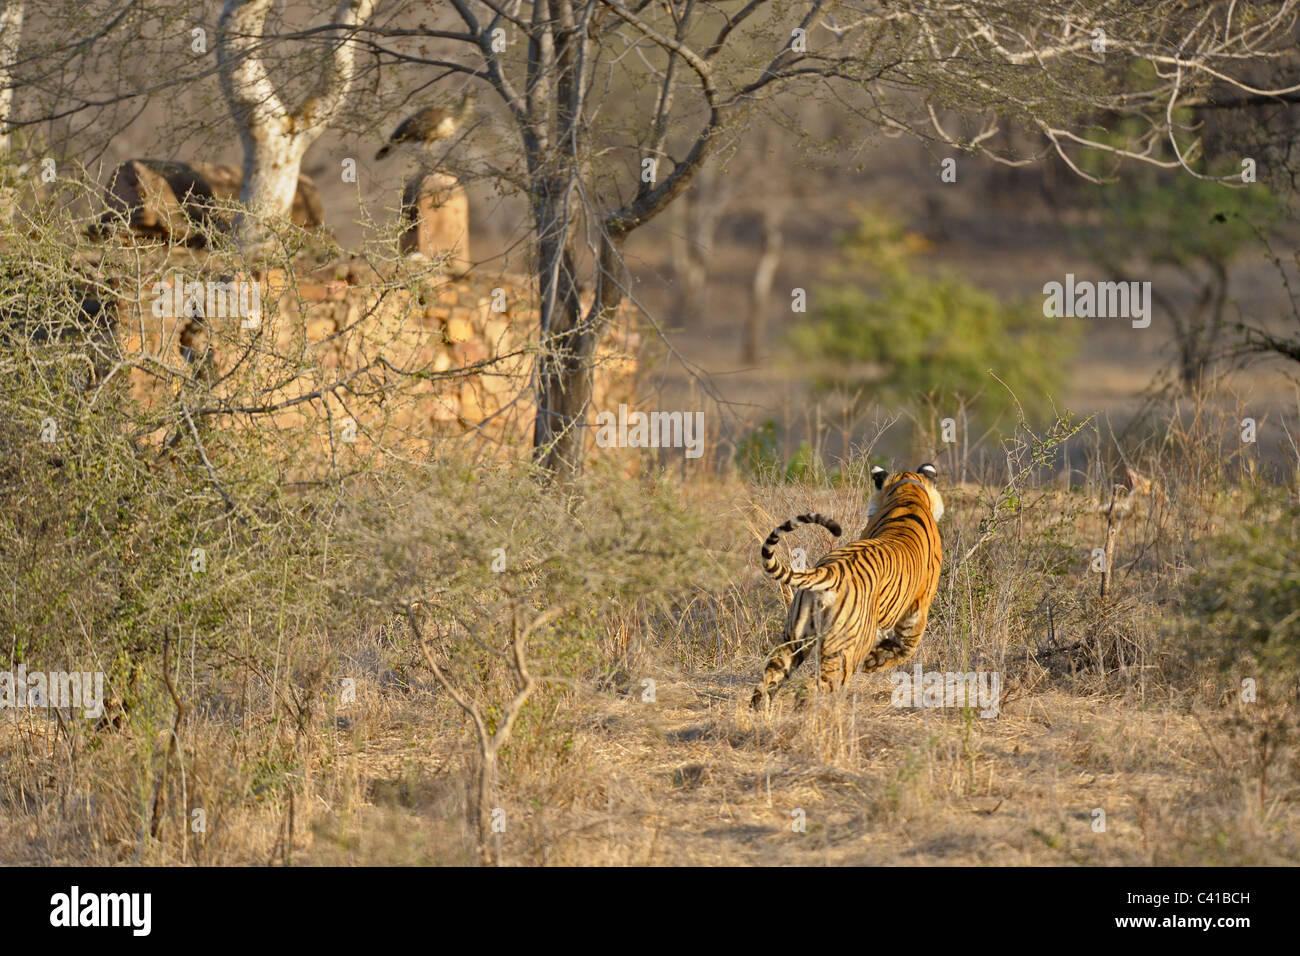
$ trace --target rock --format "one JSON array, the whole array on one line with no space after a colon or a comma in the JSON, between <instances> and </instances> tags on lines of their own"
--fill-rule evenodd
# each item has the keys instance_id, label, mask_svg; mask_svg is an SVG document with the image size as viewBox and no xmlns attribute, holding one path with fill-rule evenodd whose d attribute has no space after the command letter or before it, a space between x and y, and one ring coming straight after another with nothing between
<instances>
[{"instance_id":1,"label":"rock","mask_svg":"<svg viewBox=\"0 0 1300 956\"><path fill-rule=\"evenodd\" d=\"M334 265L297 277L275 268L262 271L264 321L256 331L241 330L233 320L214 319L208 327L183 317L156 317L151 313L152 285L147 283L123 298L119 337L125 354L154 357L156 361L210 379L214 401L246 403L248 395L264 389L261 401L284 407L251 423L285 438L266 452L289 481L316 479L335 462L346 468L353 457L389 454L421 459L433 453L435 443L467 433L508 456L527 452L534 424L531 387L535 356L526 347L539 319L529 300L530 279L523 276L477 276L455 282L437 283L425 292L392 287L390 281L363 264L355 270L364 280L356 285L342 282ZM634 401L637 337L618 322L603 332L593 372L594 406L599 409ZM144 404L173 401L171 382L152 371L156 362L140 361L128 371L133 397ZM514 308L511 318L484 309L492 289L504 288ZM346 402L330 390L321 399L293 402L332 382L345 382ZM338 443L339 430L348 417L357 423L356 443ZM218 421L216 427L243 428L251 422L232 417ZM241 361L250 339L257 344L257 362ZM468 374L456 371L485 359L496 360ZM161 428L146 439L160 445L170 430ZM591 455L601 455L591 439Z\"/></svg>"},{"instance_id":2,"label":"rock","mask_svg":"<svg viewBox=\"0 0 1300 956\"><path fill-rule=\"evenodd\" d=\"M483 335L486 341L497 350L502 350L501 345L506 338L509 326L509 322L503 319L488 319L483 326Z\"/></svg>"},{"instance_id":3,"label":"rock","mask_svg":"<svg viewBox=\"0 0 1300 956\"><path fill-rule=\"evenodd\" d=\"M444 328L444 338L446 342L453 344L469 341L474 335L473 327L470 321L462 318L453 318L448 320Z\"/></svg>"},{"instance_id":4,"label":"rock","mask_svg":"<svg viewBox=\"0 0 1300 956\"><path fill-rule=\"evenodd\" d=\"M518 390L522 386L512 376L499 370L494 369L485 372L481 377L482 385L485 392L493 396L498 396Z\"/></svg>"},{"instance_id":5,"label":"rock","mask_svg":"<svg viewBox=\"0 0 1300 956\"><path fill-rule=\"evenodd\" d=\"M242 172L234 166L204 163L188 164L172 160L133 159L120 164L111 175L105 199L108 210L101 216L98 231L104 233L116 225L124 225L139 234L197 245L204 244L206 232L227 227L221 216L221 205L237 200L242 183ZM290 219L299 225L312 228L323 225L323 210L318 189L307 176L300 175Z\"/></svg>"},{"instance_id":6,"label":"rock","mask_svg":"<svg viewBox=\"0 0 1300 956\"><path fill-rule=\"evenodd\" d=\"M455 357L459 362L460 366L465 367L484 361L489 357L489 349L482 341L470 340L453 346Z\"/></svg>"},{"instance_id":7,"label":"rock","mask_svg":"<svg viewBox=\"0 0 1300 956\"><path fill-rule=\"evenodd\" d=\"M328 288L322 284L306 282L299 286L298 291L300 296L305 300L319 302L327 301L329 292Z\"/></svg>"},{"instance_id":8,"label":"rock","mask_svg":"<svg viewBox=\"0 0 1300 956\"><path fill-rule=\"evenodd\" d=\"M462 386L459 393L460 409L460 417L466 424L476 424L492 412L484 406L479 391L473 381L466 381Z\"/></svg>"},{"instance_id":9,"label":"rock","mask_svg":"<svg viewBox=\"0 0 1300 956\"><path fill-rule=\"evenodd\" d=\"M212 228L213 193L207 183L186 164L167 160L127 160L115 168L110 178L105 200L109 208L100 219L101 231L123 224L139 234L193 243L202 237L195 227Z\"/></svg>"},{"instance_id":10,"label":"rock","mask_svg":"<svg viewBox=\"0 0 1300 956\"><path fill-rule=\"evenodd\" d=\"M456 396L437 396L434 401L430 417L433 422L449 422L459 420L461 411L459 400Z\"/></svg>"}]
</instances>

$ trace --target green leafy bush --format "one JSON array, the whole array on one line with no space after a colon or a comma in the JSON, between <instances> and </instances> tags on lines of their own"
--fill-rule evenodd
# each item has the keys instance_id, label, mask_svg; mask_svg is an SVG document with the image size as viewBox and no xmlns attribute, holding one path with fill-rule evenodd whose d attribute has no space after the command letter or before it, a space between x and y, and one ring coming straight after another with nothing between
<instances>
[{"instance_id":1,"label":"green leafy bush","mask_svg":"<svg viewBox=\"0 0 1300 956\"><path fill-rule=\"evenodd\" d=\"M860 457L843 461L829 469L805 438L788 458L781 450L776 425L772 419L766 419L742 437L737 444L734 460L740 472L751 479L763 482L799 483L803 482L824 483L834 486L849 484L865 486L873 464L888 464L888 459L878 456L874 458Z\"/></svg>"},{"instance_id":2,"label":"green leafy bush","mask_svg":"<svg viewBox=\"0 0 1300 956\"><path fill-rule=\"evenodd\" d=\"M1028 418L1039 421L1050 411L1052 398L1063 380L1065 363L1073 349L1073 339L1061 321L1045 317L1040 309L1026 303L1007 303L957 275L926 276L910 264L916 242L896 220L868 214L841 242L841 262L835 272L854 276L817 291L813 298L816 308L809 320L792 330L792 342L798 354L825 363L814 379L819 389L863 388L872 401L897 405L925 397L941 402L979 397L980 415L991 420L1019 403ZM871 277L870 287L863 287L861 276Z\"/></svg>"},{"instance_id":3,"label":"green leafy bush","mask_svg":"<svg viewBox=\"0 0 1300 956\"><path fill-rule=\"evenodd\" d=\"M1178 375L1184 386L1196 387L1234 345L1242 330L1236 326L1239 315L1233 307L1233 269L1239 258L1260 251L1276 227L1283 209L1276 194L1261 182L1243 183L1239 157L1210 164L1187 142L1180 151L1200 174L1132 162L1116 169L1111 158L1096 153L1081 158L1086 170L1109 181L1097 186L1079 186L1080 198L1100 214L1097 222L1076 228L1076 238L1088 255L1108 276L1124 280L1149 279L1153 267L1173 267L1195 293L1187 302L1166 292L1155 297L1159 323L1169 329L1174 341ZM1104 138L1119 147L1136 128L1126 122ZM1152 157L1173 163L1176 155L1166 144ZM1190 112L1182 112L1178 120L1189 126L1196 121Z\"/></svg>"},{"instance_id":4,"label":"green leafy bush","mask_svg":"<svg viewBox=\"0 0 1300 956\"><path fill-rule=\"evenodd\" d=\"M1237 522L1205 547L1205 566L1193 576L1190 589L1194 645L1204 653L1218 657L1225 666L1248 658L1293 672L1300 670L1300 508L1290 504L1275 519ZM1259 515L1275 510L1267 501L1258 503Z\"/></svg>"}]
</instances>

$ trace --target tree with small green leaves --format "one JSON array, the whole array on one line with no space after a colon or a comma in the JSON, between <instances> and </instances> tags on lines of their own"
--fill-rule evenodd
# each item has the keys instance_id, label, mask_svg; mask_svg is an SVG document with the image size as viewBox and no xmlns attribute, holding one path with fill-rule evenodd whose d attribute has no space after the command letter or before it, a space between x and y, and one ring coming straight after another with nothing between
<instances>
[{"instance_id":1,"label":"tree with small green leaves","mask_svg":"<svg viewBox=\"0 0 1300 956\"><path fill-rule=\"evenodd\" d=\"M1262 182L1227 184L1216 178L1197 178L1180 169L1167 170L1146 166L1125 168L1122 177L1095 189L1101 213L1101 228L1080 232L1089 256L1119 282L1147 278L1152 267L1173 267L1193 290L1191 301L1185 303L1167 292L1167 284L1152 282L1152 301L1168 318L1172 326L1178 380L1185 389L1197 389L1229 348L1232 267L1262 235L1269 235L1281 212L1276 195ZM1222 176L1231 171L1226 166L1218 171Z\"/></svg>"},{"instance_id":2,"label":"tree with small green leaves","mask_svg":"<svg viewBox=\"0 0 1300 956\"><path fill-rule=\"evenodd\" d=\"M1008 303L957 274L943 273L933 278L913 266L918 243L901 222L882 213L863 213L856 227L840 240L841 256L832 271L835 282L814 292L814 312L790 333L797 353L824 363L814 382L820 389L859 388L873 401L901 405L923 398L958 403L978 397L978 413L990 422L1018 406L1031 420L1046 416L1065 377L1065 364L1073 348L1073 336L1061 320L1049 318L1027 303Z\"/></svg>"}]
</instances>

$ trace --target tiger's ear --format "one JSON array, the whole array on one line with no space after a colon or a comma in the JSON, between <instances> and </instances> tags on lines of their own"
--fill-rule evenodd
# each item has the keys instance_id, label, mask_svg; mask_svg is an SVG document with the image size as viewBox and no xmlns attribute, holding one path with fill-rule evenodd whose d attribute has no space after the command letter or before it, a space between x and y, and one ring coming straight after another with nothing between
<instances>
[{"instance_id":1,"label":"tiger's ear","mask_svg":"<svg viewBox=\"0 0 1300 956\"><path fill-rule=\"evenodd\" d=\"M882 489L885 479L888 477L889 471L878 465L872 467L871 474L874 485L877 490Z\"/></svg>"},{"instance_id":2,"label":"tiger's ear","mask_svg":"<svg viewBox=\"0 0 1300 956\"><path fill-rule=\"evenodd\" d=\"M925 463L918 468L918 472L933 481L933 480L937 479L937 469L932 463Z\"/></svg>"}]
</instances>

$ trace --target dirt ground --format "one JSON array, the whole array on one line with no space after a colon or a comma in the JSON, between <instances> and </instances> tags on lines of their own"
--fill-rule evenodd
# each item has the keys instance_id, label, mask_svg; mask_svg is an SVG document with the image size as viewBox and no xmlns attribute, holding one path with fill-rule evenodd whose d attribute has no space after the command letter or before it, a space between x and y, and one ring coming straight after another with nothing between
<instances>
[{"instance_id":1,"label":"dirt ground","mask_svg":"<svg viewBox=\"0 0 1300 956\"><path fill-rule=\"evenodd\" d=\"M1017 865L1276 864L1296 861L1295 830L1285 836L1285 814L1258 812L1257 795L1244 786L1233 800L1213 797L1206 773L1216 760L1213 740L1194 717L1167 707L1137 707L1121 698L1045 691L1011 701L990 721L958 711L891 708L886 679L857 677L846 701L817 713L794 714L786 701L771 718L753 716L745 705L753 677L729 671L691 675L656 672L654 703L641 700L641 692L593 697L571 758L581 768L569 806L548 805L538 792L531 808L506 807L507 828L498 851L506 864L653 865ZM299 856L300 862L393 862L387 834L397 830L417 845L448 824L434 809L460 803L437 785L437 761L417 772L410 749L373 741L354 756L376 802L351 820L348 849L328 838L334 827L318 825L314 848ZM429 739L419 726L403 725L399 737ZM449 862L435 852L425 862Z\"/></svg>"}]
</instances>

